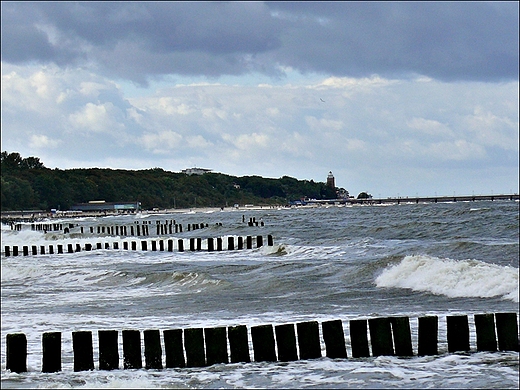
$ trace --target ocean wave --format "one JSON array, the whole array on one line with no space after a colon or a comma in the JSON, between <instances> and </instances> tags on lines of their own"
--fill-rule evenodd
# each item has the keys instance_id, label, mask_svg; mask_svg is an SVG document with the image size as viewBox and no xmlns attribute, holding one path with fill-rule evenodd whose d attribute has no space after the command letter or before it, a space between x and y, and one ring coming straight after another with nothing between
<instances>
[{"instance_id":1,"label":"ocean wave","mask_svg":"<svg viewBox=\"0 0 520 390\"><path fill-rule=\"evenodd\" d=\"M496 265L474 260L461 260L445 259L424 255L405 256L399 264L387 267L375 280L377 287L388 287L407 288L416 291L424 291L439 295L444 295L452 298L457 297L478 297L482 298L499 297L519 303L519 269L513 267Z\"/></svg>"}]
</instances>

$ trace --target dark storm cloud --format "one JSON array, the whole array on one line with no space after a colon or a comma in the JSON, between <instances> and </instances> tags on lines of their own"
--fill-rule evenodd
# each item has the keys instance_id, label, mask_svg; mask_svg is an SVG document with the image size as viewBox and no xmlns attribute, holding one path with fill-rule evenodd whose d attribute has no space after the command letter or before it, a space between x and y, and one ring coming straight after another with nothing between
<instances>
[{"instance_id":1,"label":"dark storm cloud","mask_svg":"<svg viewBox=\"0 0 520 390\"><path fill-rule=\"evenodd\" d=\"M281 67L289 66L302 72L313 72L344 76L367 76L375 73L391 77L420 74L444 80L476 80L493 81L518 79L518 3L467 3L405 2L393 3L329 2L242 2L220 3L211 2L149 3L91 2L57 3L2 3L2 61L14 63L33 61L79 64L86 61L104 69L108 74L144 83L150 77L167 74L218 76L226 74L239 75L254 71L273 75L281 73Z\"/></svg>"}]
</instances>

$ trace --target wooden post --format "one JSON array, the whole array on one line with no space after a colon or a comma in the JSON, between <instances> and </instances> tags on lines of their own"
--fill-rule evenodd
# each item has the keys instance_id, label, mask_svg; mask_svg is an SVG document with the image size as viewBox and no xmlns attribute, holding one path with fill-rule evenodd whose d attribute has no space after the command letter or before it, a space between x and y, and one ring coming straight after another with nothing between
<instances>
[{"instance_id":1,"label":"wooden post","mask_svg":"<svg viewBox=\"0 0 520 390\"><path fill-rule=\"evenodd\" d=\"M189 328L184 330L184 342L186 354L187 367L202 367L206 365L204 347L203 328Z\"/></svg>"},{"instance_id":2,"label":"wooden post","mask_svg":"<svg viewBox=\"0 0 520 390\"><path fill-rule=\"evenodd\" d=\"M390 322L390 318L374 318L368 320L372 349L372 354L374 357L383 355L390 356L394 355Z\"/></svg>"},{"instance_id":3,"label":"wooden post","mask_svg":"<svg viewBox=\"0 0 520 390\"><path fill-rule=\"evenodd\" d=\"M243 248L243 237L238 237L238 241L237 248L238 250L242 250Z\"/></svg>"},{"instance_id":4,"label":"wooden post","mask_svg":"<svg viewBox=\"0 0 520 390\"><path fill-rule=\"evenodd\" d=\"M15 333L13 334L7 334L6 339L6 369L17 373L27 372L27 342L26 335L22 333Z\"/></svg>"},{"instance_id":5,"label":"wooden post","mask_svg":"<svg viewBox=\"0 0 520 390\"><path fill-rule=\"evenodd\" d=\"M317 321L311 321L307 322L296 323L298 337L299 353L301 360L320 358L321 356L321 348L319 334L319 326Z\"/></svg>"},{"instance_id":6,"label":"wooden post","mask_svg":"<svg viewBox=\"0 0 520 390\"><path fill-rule=\"evenodd\" d=\"M494 313L488 314L475 314L474 317L476 336L477 351L491 351L493 352L497 350L497 342L496 337L495 326Z\"/></svg>"},{"instance_id":7,"label":"wooden post","mask_svg":"<svg viewBox=\"0 0 520 390\"><path fill-rule=\"evenodd\" d=\"M191 237L193 238L190 238L190 251L195 251L195 238Z\"/></svg>"},{"instance_id":8,"label":"wooden post","mask_svg":"<svg viewBox=\"0 0 520 390\"><path fill-rule=\"evenodd\" d=\"M9 246L5 246L5 256L7 257L11 255L10 252L10 248Z\"/></svg>"},{"instance_id":9,"label":"wooden post","mask_svg":"<svg viewBox=\"0 0 520 390\"><path fill-rule=\"evenodd\" d=\"M517 317L516 313L496 313L495 315L496 321L498 342L498 346L500 351L519 351L518 330L518 326Z\"/></svg>"},{"instance_id":10,"label":"wooden post","mask_svg":"<svg viewBox=\"0 0 520 390\"><path fill-rule=\"evenodd\" d=\"M257 237L257 248L262 247L263 245L263 236L259 235Z\"/></svg>"},{"instance_id":11,"label":"wooden post","mask_svg":"<svg viewBox=\"0 0 520 390\"><path fill-rule=\"evenodd\" d=\"M196 239L197 245L197 251L200 251L202 246L202 239L203 238L199 237Z\"/></svg>"},{"instance_id":12,"label":"wooden post","mask_svg":"<svg viewBox=\"0 0 520 390\"><path fill-rule=\"evenodd\" d=\"M222 239L221 237L217 237L217 251L222 251Z\"/></svg>"},{"instance_id":13,"label":"wooden post","mask_svg":"<svg viewBox=\"0 0 520 390\"><path fill-rule=\"evenodd\" d=\"M452 353L454 352L461 351L466 352L470 350L469 341L469 330L468 319L467 315L458 315L454 316L447 316L447 332L448 348L448 352Z\"/></svg>"},{"instance_id":14,"label":"wooden post","mask_svg":"<svg viewBox=\"0 0 520 390\"><path fill-rule=\"evenodd\" d=\"M246 239L246 245L247 249L252 249L252 238L251 236L247 236Z\"/></svg>"},{"instance_id":15,"label":"wooden post","mask_svg":"<svg viewBox=\"0 0 520 390\"><path fill-rule=\"evenodd\" d=\"M182 368L186 366L183 349L182 333L182 329L171 329L169 330L164 330L163 333L164 338L166 363L166 368Z\"/></svg>"},{"instance_id":16,"label":"wooden post","mask_svg":"<svg viewBox=\"0 0 520 390\"><path fill-rule=\"evenodd\" d=\"M438 316L426 316L424 317L418 317L418 356L433 355L438 355Z\"/></svg>"},{"instance_id":17,"label":"wooden post","mask_svg":"<svg viewBox=\"0 0 520 390\"><path fill-rule=\"evenodd\" d=\"M73 247L73 245L72 244L68 244L67 247L68 253L72 253L74 252Z\"/></svg>"},{"instance_id":18,"label":"wooden post","mask_svg":"<svg viewBox=\"0 0 520 390\"><path fill-rule=\"evenodd\" d=\"M322 323L322 331L326 349L326 356L331 359L340 358L347 358L347 354L345 341L343 328L341 320L330 320Z\"/></svg>"},{"instance_id":19,"label":"wooden post","mask_svg":"<svg viewBox=\"0 0 520 390\"><path fill-rule=\"evenodd\" d=\"M162 369L162 351L160 339L160 334L159 330L144 330L143 334L144 338L145 350L145 365L146 369Z\"/></svg>"},{"instance_id":20,"label":"wooden post","mask_svg":"<svg viewBox=\"0 0 520 390\"><path fill-rule=\"evenodd\" d=\"M413 350L411 336L409 317L392 317L390 319L392 330L395 352L395 356L408 357L413 356Z\"/></svg>"},{"instance_id":21,"label":"wooden post","mask_svg":"<svg viewBox=\"0 0 520 390\"><path fill-rule=\"evenodd\" d=\"M23 254L24 256L28 256L29 252L28 246L23 246Z\"/></svg>"},{"instance_id":22,"label":"wooden post","mask_svg":"<svg viewBox=\"0 0 520 390\"><path fill-rule=\"evenodd\" d=\"M272 246L274 245L273 243L273 239L272 235L268 235L268 246Z\"/></svg>"},{"instance_id":23,"label":"wooden post","mask_svg":"<svg viewBox=\"0 0 520 390\"><path fill-rule=\"evenodd\" d=\"M183 252L184 250L184 243L183 239L179 239L178 242L178 250L179 252Z\"/></svg>"},{"instance_id":24,"label":"wooden post","mask_svg":"<svg viewBox=\"0 0 520 390\"><path fill-rule=\"evenodd\" d=\"M214 251L214 243L213 238L209 238L207 239L208 251Z\"/></svg>"},{"instance_id":25,"label":"wooden post","mask_svg":"<svg viewBox=\"0 0 520 390\"><path fill-rule=\"evenodd\" d=\"M43 245L41 246L40 247L40 254L44 255L46 253L45 248L45 246Z\"/></svg>"},{"instance_id":26,"label":"wooden post","mask_svg":"<svg viewBox=\"0 0 520 390\"><path fill-rule=\"evenodd\" d=\"M43 333L42 340L42 372L48 373L61 371L61 332L47 332Z\"/></svg>"},{"instance_id":27,"label":"wooden post","mask_svg":"<svg viewBox=\"0 0 520 390\"><path fill-rule=\"evenodd\" d=\"M160 239L162 240L159 240L159 249L160 251L164 251L164 240Z\"/></svg>"},{"instance_id":28,"label":"wooden post","mask_svg":"<svg viewBox=\"0 0 520 390\"><path fill-rule=\"evenodd\" d=\"M367 319L359 320L350 320L349 324L350 326L350 335L352 350L352 354L354 358L365 357L370 357L368 342L367 331Z\"/></svg>"},{"instance_id":29,"label":"wooden post","mask_svg":"<svg viewBox=\"0 0 520 390\"><path fill-rule=\"evenodd\" d=\"M157 244L155 240L152 240L151 243L151 250L153 251L157 251Z\"/></svg>"},{"instance_id":30,"label":"wooden post","mask_svg":"<svg viewBox=\"0 0 520 390\"><path fill-rule=\"evenodd\" d=\"M169 252L173 252L173 241L172 239L168 239L167 244L168 250Z\"/></svg>"},{"instance_id":31,"label":"wooden post","mask_svg":"<svg viewBox=\"0 0 520 390\"><path fill-rule=\"evenodd\" d=\"M258 325L251 328L252 343L253 345L254 360L257 362L262 361L268 361L272 362L276 361L275 343L273 329L272 325Z\"/></svg>"},{"instance_id":32,"label":"wooden post","mask_svg":"<svg viewBox=\"0 0 520 390\"><path fill-rule=\"evenodd\" d=\"M228 250L234 250L234 237L228 237Z\"/></svg>"},{"instance_id":33,"label":"wooden post","mask_svg":"<svg viewBox=\"0 0 520 390\"><path fill-rule=\"evenodd\" d=\"M142 367L141 345L140 332L139 330L122 330L123 346L123 353L124 369L141 369Z\"/></svg>"},{"instance_id":34,"label":"wooden post","mask_svg":"<svg viewBox=\"0 0 520 390\"><path fill-rule=\"evenodd\" d=\"M276 343L278 350L278 360L283 362L299 360L298 359L296 343L296 338L294 324L283 324L275 326Z\"/></svg>"},{"instance_id":35,"label":"wooden post","mask_svg":"<svg viewBox=\"0 0 520 390\"><path fill-rule=\"evenodd\" d=\"M18 256L18 246L13 246L13 256Z\"/></svg>"},{"instance_id":36,"label":"wooden post","mask_svg":"<svg viewBox=\"0 0 520 390\"><path fill-rule=\"evenodd\" d=\"M217 327L215 328L204 328L204 333L206 349L206 358L208 366L213 364L228 363L229 361L227 351L227 346L226 327Z\"/></svg>"},{"instance_id":37,"label":"wooden post","mask_svg":"<svg viewBox=\"0 0 520 390\"><path fill-rule=\"evenodd\" d=\"M33 245L31 248L32 252L32 255L37 255L37 246Z\"/></svg>"},{"instance_id":38,"label":"wooden post","mask_svg":"<svg viewBox=\"0 0 520 390\"><path fill-rule=\"evenodd\" d=\"M245 325L240 325L238 326L234 326L228 327L228 334L230 349L231 363L236 363L243 362L247 363L250 362L249 347L247 328Z\"/></svg>"},{"instance_id":39,"label":"wooden post","mask_svg":"<svg viewBox=\"0 0 520 390\"><path fill-rule=\"evenodd\" d=\"M72 333L74 356L74 371L85 371L94 369L93 355L92 336L91 331L77 331Z\"/></svg>"},{"instance_id":40,"label":"wooden post","mask_svg":"<svg viewBox=\"0 0 520 390\"><path fill-rule=\"evenodd\" d=\"M141 248L143 251L147 251L147 242L146 240L142 240L141 243Z\"/></svg>"},{"instance_id":41,"label":"wooden post","mask_svg":"<svg viewBox=\"0 0 520 390\"><path fill-rule=\"evenodd\" d=\"M118 339L118 330L98 330L99 354L99 370L113 370L119 368L119 362Z\"/></svg>"}]
</instances>

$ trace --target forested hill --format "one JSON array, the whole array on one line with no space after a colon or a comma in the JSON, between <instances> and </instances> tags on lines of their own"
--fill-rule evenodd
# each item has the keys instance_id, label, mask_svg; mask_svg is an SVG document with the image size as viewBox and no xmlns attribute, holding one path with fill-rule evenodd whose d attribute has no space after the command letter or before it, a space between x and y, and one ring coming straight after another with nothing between
<instances>
[{"instance_id":1,"label":"forested hill","mask_svg":"<svg viewBox=\"0 0 520 390\"><path fill-rule=\"evenodd\" d=\"M1 210L49 210L53 208L68 210L73 204L87 202L93 200L103 200L107 202L130 201L140 201L143 209L162 208L222 207L240 204L272 205L276 204L285 205L290 201L304 198L329 199L337 197L335 189L327 187L325 183L297 179L286 176L278 179L264 178L257 176L236 177L219 173L207 173L203 175L189 175L167 171L160 168L144 170L120 170L92 168L88 169L70 169L64 170L46 168L38 157L23 158L17 153L1 152Z\"/></svg>"}]
</instances>

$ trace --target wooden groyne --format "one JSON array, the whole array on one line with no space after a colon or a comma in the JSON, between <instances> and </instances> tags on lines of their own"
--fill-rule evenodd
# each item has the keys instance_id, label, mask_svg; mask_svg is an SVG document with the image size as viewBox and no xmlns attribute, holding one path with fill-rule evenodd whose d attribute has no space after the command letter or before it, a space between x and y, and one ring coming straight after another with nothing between
<instances>
[{"instance_id":1,"label":"wooden groyne","mask_svg":"<svg viewBox=\"0 0 520 390\"><path fill-rule=\"evenodd\" d=\"M55 254L75 253L84 251L88 252L103 249L141 251L165 251L169 252L200 251L204 248L208 251L238 250L258 248L264 246L264 239L262 235L255 236L237 237L228 236L226 241L224 237L208 238L194 237L187 239L181 239L135 240L127 240L120 242L116 241L112 242L98 242L94 244L89 243L81 244L77 243L42 245L22 246L20 251L20 246L4 246L3 255L7 257L12 256L21 256ZM267 235L267 246L274 246L274 241L272 235ZM206 245L202 244L204 240Z\"/></svg>"},{"instance_id":2,"label":"wooden groyne","mask_svg":"<svg viewBox=\"0 0 520 390\"><path fill-rule=\"evenodd\" d=\"M141 331L133 329L122 330L123 369L154 369L210 366L214 364L289 361L323 358L320 334L320 325L316 320L296 323L274 325L270 324L253 326L248 329L246 325L213 327L208 328L166 329L162 331L155 329ZM382 356L414 357L409 317L385 317L349 320L351 353L349 358L347 351L343 320L321 322L321 334L325 348L325 356L332 359L363 358ZM474 314L476 338L476 351L519 351L517 313ZM98 370L109 370L120 369L119 344L119 330L99 330L97 334L98 342ZM470 352L470 329L467 315L446 316L448 353ZM92 331L73 331L72 338L74 371L95 370ZM27 371L27 339L24 333L15 333L6 335L6 369L18 373ZM418 356L438 355L438 316L418 317ZM62 370L62 357L61 332L48 332L42 334L42 372L57 372ZM144 340L144 368L141 347L141 335ZM252 343L252 357L249 351Z\"/></svg>"}]
</instances>

